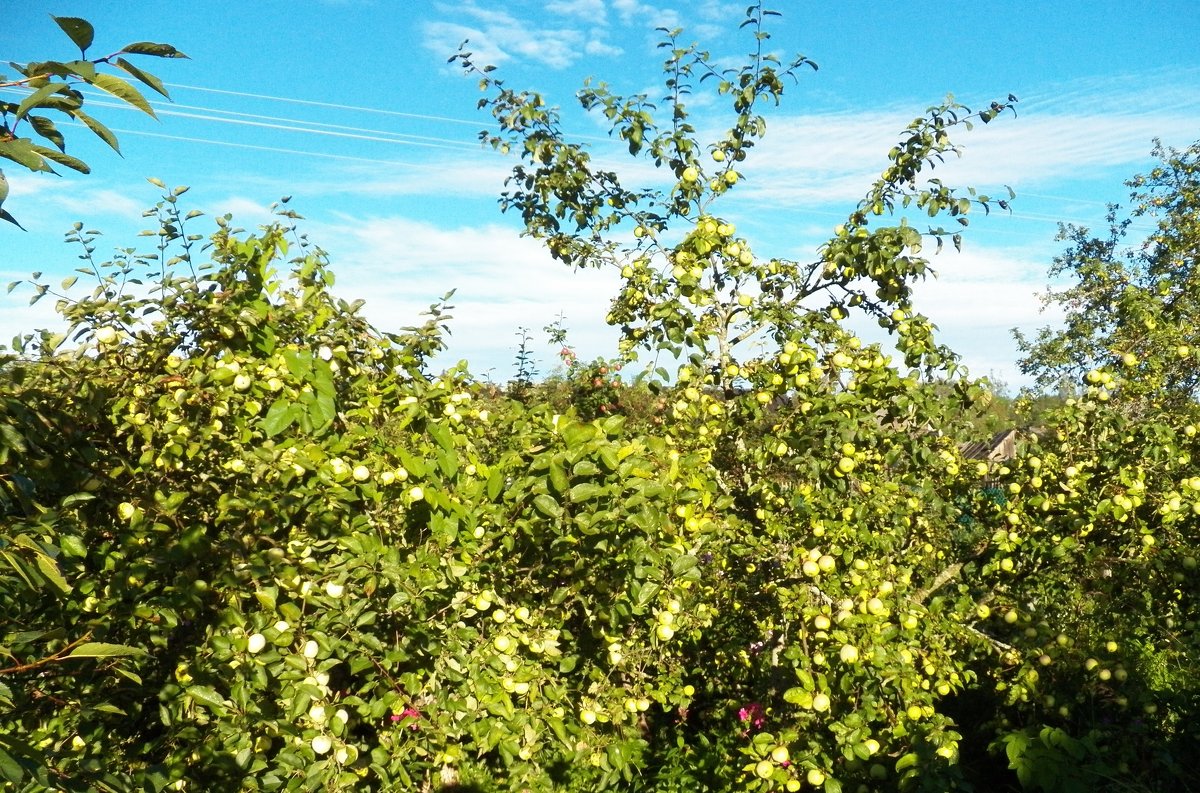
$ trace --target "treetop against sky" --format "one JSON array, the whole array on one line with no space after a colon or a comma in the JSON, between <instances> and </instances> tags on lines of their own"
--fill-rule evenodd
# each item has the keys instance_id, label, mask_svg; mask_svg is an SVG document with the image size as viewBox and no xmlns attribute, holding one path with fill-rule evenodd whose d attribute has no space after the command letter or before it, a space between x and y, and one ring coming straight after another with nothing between
<instances>
[{"instance_id":1,"label":"treetop against sky","mask_svg":"<svg viewBox=\"0 0 1200 793\"><path fill-rule=\"evenodd\" d=\"M458 288L450 360L466 356L477 370L508 378L519 324L539 329L562 312L583 357L610 352L615 335L603 324L616 273L574 273L555 265L535 241L517 237L518 218L500 216L494 202L514 161L480 147L476 136L491 120L474 109L480 94L447 60L466 39L478 62L496 64L509 87L536 89L564 108L564 126L602 163L651 181L663 178L622 164L624 143L606 138L601 120L579 111L572 98L586 77L607 81L615 92L662 96L658 27L679 27L719 58L743 54L752 43L736 30L744 8L712 1L688 6L635 0L428 4L400 15L391 4L335 1L302 5L267 2L230 13L150 2L135 10L37 2L6 10L0 57L9 62L72 57L71 46L48 15L86 17L96 26L97 52L136 40L170 41L192 60L153 64L175 102L154 102L159 122L96 95L93 110L121 137L123 158L68 126L69 152L88 161L94 173L60 178L7 168L12 194L4 205L31 231L0 229L0 268L7 282L36 270L67 275L78 261L59 236L76 220L104 232L98 251L135 244L143 210L158 196L146 177L192 186L188 204L211 215L231 212L245 228L267 221L270 203L289 194L311 237L330 252L345 297L366 297L368 315L384 329L411 324L419 311L450 288ZM893 8L864 3L781 5L784 16L772 20L772 48L784 56L800 51L817 63L768 115L768 137L743 166L744 178L720 208L762 254L806 260L869 186L906 123L949 93L972 108L1015 93L1020 114L961 137L965 155L936 172L945 181L999 194L1007 184L1019 193L1012 212L974 221L962 251L935 258L941 276L918 289L915 306L933 319L973 372L1019 382L1009 327L1032 329L1056 318L1038 312L1059 221L1100 227L1108 203L1127 201L1122 181L1149 166L1152 138L1187 147L1200 131L1200 58L1192 45L1200 24L1182 1L1143 8L1120 3L1063 3L1040 9L956 8L925 2ZM27 307L20 291L3 298L0 339L52 321L51 305ZM698 85L689 102L698 129L722 129L712 91ZM541 368L554 365L547 347Z\"/></svg>"}]
</instances>

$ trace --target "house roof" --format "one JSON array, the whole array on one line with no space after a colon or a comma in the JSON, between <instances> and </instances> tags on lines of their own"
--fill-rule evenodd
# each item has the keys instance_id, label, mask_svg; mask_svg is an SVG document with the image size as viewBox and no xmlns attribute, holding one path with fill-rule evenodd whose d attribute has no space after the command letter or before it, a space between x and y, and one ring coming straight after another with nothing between
<instances>
[{"instance_id":1,"label":"house roof","mask_svg":"<svg viewBox=\"0 0 1200 793\"><path fill-rule=\"evenodd\" d=\"M967 442L959 445L960 453L967 459L990 461L1008 460L1015 458L1017 429L1007 429L996 433L990 440L983 442Z\"/></svg>"}]
</instances>

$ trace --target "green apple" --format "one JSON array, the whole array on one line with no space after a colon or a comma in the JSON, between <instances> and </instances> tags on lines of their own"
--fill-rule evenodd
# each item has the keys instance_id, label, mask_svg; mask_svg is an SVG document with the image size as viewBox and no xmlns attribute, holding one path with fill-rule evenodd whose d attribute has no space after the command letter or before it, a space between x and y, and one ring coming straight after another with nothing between
<instances>
[{"instance_id":1,"label":"green apple","mask_svg":"<svg viewBox=\"0 0 1200 793\"><path fill-rule=\"evenodd\" d=\"M699 171L693 166L687 166L682 173L682 180L687 183L691 184L696 182L699 178Z\"/></svg>"}]
</instances>

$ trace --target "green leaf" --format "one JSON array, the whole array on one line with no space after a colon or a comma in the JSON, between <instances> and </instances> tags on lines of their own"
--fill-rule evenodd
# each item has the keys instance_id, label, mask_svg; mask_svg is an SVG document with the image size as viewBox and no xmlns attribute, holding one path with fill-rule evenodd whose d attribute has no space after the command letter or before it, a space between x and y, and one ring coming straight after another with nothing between
<instances>
[{"instance_id":1,"label":"green leaf","mask_svg":"<svg viewBox=\"0 0 1200 793\"><path fill-rule=\"evenodd\" d=\"M284 431L298 418L298 411L293 403L286 399L280 398L273 403L259 424L267 437L272 437Z\"/></svg>"},{"instance_id":2,"label":"green leaf","mask_svg":"<svg viewBox=\"0 0 1200 793\"><path fill-rule=\"evenodd\" d=\"M2 748L0 748L0 777L14 785L19 784L24 776L24 772L20 764Z\"/></svg>"},{"instance_id":3,"label":"green leaf","mask_svg":"<svg viewBox=\"0 0 1200 793\"><path fill-rule=\"evenodd\" d=\"M63 83L51 82L25 97L18 106L15 115L17 119L24 117L31 110L40 106L43 100L69 87Z\"/></svg>"},{"instance_id":4,"label":"green leaf","mask_svg":"<svg viewBox=\"0 0 1200 793\"><path fill-rule=\"evenodd\" d=\"M95 64L87 60L76 60L61 64L65 67L69 74L79 78L88 83L93 82L98 73Z\"/></svg>"},{"instance_id":5,"label":"green leaf","mask_svg":"<svg viewBox=\"0 0 1200 793\"><path fill-rule=\"evenodd\" d=\"M83 111L77 109L73 111L69 111L74 118L82 122L115 151L119 154L121 153L118 141L115 135L104 125Z\"/></svg>"},{"instance_id":6,"label":"green leaf","mask_svg":"<svg viewBox=\"0 0 1200 793\"><path fill-rule=\"evenodd\" d=\"M96 642L89 642L77 646L66 658L102 658L128 656L138 656L147 654L142 649L125 645Z\"/></svg>"},{"instance_id":7,"label":"green leaf","mask_svg":"<svg viewBox=\"0 0 1200 793\"><path fill-rule=\"evenodd\" d=\"M534 498L533 504L536 509L547 517L556 518L562 514L562 509L558 502L552 497L546 494L540 494Z\"/></svg>"},{"instance_id":8,"label":"green leaf","mask_svg":"<svg viewBox=\"0 0 1200 793\"><path fill-rule=\"evenodd\" d=\"M34 145L31 148L40 155L47 159L58 163L81 173L86 174L90 173L90 167L83 161L57 150L42 146Z\"/></svg>"},{"instance_id":9,"label":"green leaf","mask_svg":"<svg viewBox=\"0 0 1200 793\"><path fill-rule=\"evenodd\" d=\"M171 45L151 42L135 42L123 47L120 52L128 54L136 54L167 58L188 58L188 56Z\"/></svg>"},{"instance_id":10,"label":"green leaf","mask_svg":"<svg viewBox=\"0 0 1200 793\"><path fill-rule=\"evenodd\" d=\"M495 501L504 488L504 477L501 468L497 467L492 469L487 482L487 497L489 501Z\"/></svg>"},{"instance_id":11,"label":"green leaf","mask_svg":"<svg viewBox=\"0 0 1200 793\"><path fill-rule=\"evenodd\" d=\"M94 28L90 23L83 19L75 17L59 17L51 15L58 25L71 39L83 54L92 45L94 37Z\"/></svg>"},{"instance_id":12,"label":"green leaf","mask_svg":"<svg viewBox=\"0 0 1200 793\"><path fill-rule=\"evenodd\" d=\"M92 709L96 711L118 715L128 715L124 710L114 705L106 703L102 703L93 706Z\"/></svg>"},{"instance_id":13,"label":"green leaf","mask_svg":"<svg viewBox=\"0 0 1200 793\"><path fill-rule=\"evenodd\" d=\"M61 507L65 508L77 504L95 500L96 494L85 492L79 492L68 495L61 500Z\"/></svg>"},{"instance_id":14,"label":"green leaf","mask_svg":"<svg viewBox=\"0 0 1200 793\"><path fill-rule=\"evenodd\" d=\"M698 559L692 555L684 555L676 557L672 564L672 576L679 577L695 569L699 563Z\"/></svg>"},{"instance_id":15,"label":"green leaf","mask_svg":"<svg viewBox=\"0 0 1200 793\"><path fill-rule=\"evenodd\" d=\"M37 586L27 573L24 565L20 559L7 551L0 550L0 559L3 559L11 570L21 577L28 589L32 590L36 590Z\"/></svg>"},{"instance_id":16,"label":"green leaf","mask_svg":"<svg viewBox=\"0 0 1200 793\"><path fill-rule=\"evenodd\" d=\"M97 74L89 83L105 91L135 107L154 118L158 119L153 110L143 95L129 83L112 75L104 74Z\"/></svg>"},{"instance_id":17,"label":"green leaf","mask_svg":"<svg viewBox=\"0 0 1200 793\"><path fill-rule=\"evenodd\" d=\"M8 159L33 171L44 172L54 172L45 159L35 152L29 139L21 138L12 140L0 140L0 157Z\"/></svg>"},{"instance_id":18,"label":"green leaf","mask_svg":"<svg viewBox=\"0 0 1200 793\"><path fill-rule=\"evenodd\" d=\"M284 360L290 373L295 377L302 380L307 380L312 371L312 367L313 357L311 352L306 350L285 350L283 353Z\"/></svg>"},{"instance_id":19,"label":"green leaf","mask_svg":"<svg viewBox=\"0 0 1200 793\"><path fill-rule=\"evenodd\" d=\"M308 415L314 429L318 434L329 427L336 417L336 408L332 395L318 393L308 404Z\"/></svg>"},{"instance_id":20,"label":"green leaf","mask_svg":"<svg viewBox=\"0 0 1200 793\"><path fill-rule=\"evenodd\" d=\"M185 692L190 697L194 700L206 706L210 709L219 714L224 714L226 710L226 706L223 698L212 688L208 686L194 685L188 687Z\"/></svg>"},{"instance_id":21,"label":"green leaf","mask_svg":"<svg viewBox=\"0 0 1200 793\"><path fill-rule=\"evenodd\" d=\"M169 98L169 95L160 79L138 68L129 62L122 58L117 58L116 65L164 97Z\"/></svg>"},{"instance_id":22,"label":"green leaf","mask_svg":"<svg viewBox=\"0 0 1200 793\"><path fill-rule=\"evenodd\" d=\"M81 538L74 535L63 535L58 538L58 545L67 556L77 557L81 558L87 556L87 550Z\"/></svg>"},{"instance_id":23,"label":"green leaf","mask_svg":"<svg viewBox=\"0 0 1200 793\"><path fill-rule=\"evenodd\" d=\"M569 498L574 503L579 503L591 500L601 495L606 492L605 487L592 483L585 482L576 485L570 489Z\"/></svg>"},{"instance_id":24,"label":"green leaf","mask_svg":"<svg viewBox=\"0 0 1200 793\"><path fill-rule=\"evenodd\" d=\"M569 479L561 461L557 459L551 461L549 469L549 478L550 484L555 493L561 494L566 491L569 486Z\"/></svg>"},{"instance_id":25,"label":"green leaf","mask_svg":"<svg viewBox=\"0 0 1200 793\"><path fill-rule=\"evenodd\" d=\"M654 582L646 582L640 586L634 585L634 599L638 608L644 608L655 599L657 595L661 590L661 586Z\"/></svg>"},{"instance_id":26,"label":"green leaf","mask_svg":"<svg viewBox=\"0 0 1200 793\"><path fill-rule=\"evenodd\" d=\"M36 556L37 567L45 579L62 595L68 594L72 589L71 585L66 581L54 560L50 557L43 553L38 553Z\"/></svg>"}]
</instances>

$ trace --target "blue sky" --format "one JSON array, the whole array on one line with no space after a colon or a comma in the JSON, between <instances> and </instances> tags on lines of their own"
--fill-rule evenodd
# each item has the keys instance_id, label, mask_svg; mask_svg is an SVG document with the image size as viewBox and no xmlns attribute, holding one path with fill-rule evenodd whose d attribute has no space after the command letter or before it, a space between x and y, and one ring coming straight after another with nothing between
<instances>
[{"instance_id":1,"label":"blue sky","mask_svg":"<svg viewBox=\"0 0 1200 793\"><path fill-rule=\"evenodd\" d=\"M60 241L75 220L102 231L99 253L138 244L142 211L158 198L147 177L192 187L185 204L212 215L229 212L247 229L267 221L269 204L289 194L311 238L330 252L342 296L367 298L367 315L384 330L412 324L421 310L450 288L458 288L451 355L500 380L511 376L517 326L539 330L562 312L583 358L613 352L614 334L602 322L617 279L611 272L574 273L552 262L494 203L512 161L479 147L476 136L489 119L476 110L477 87L445 62L464 38L480 61L495 63L509 87L537 89L565 109L565 129L592 144L594 156L636 178L655 179L643 166L622 166L623 145L607 140L600 122L575 109L573 95L586 76L607 81L618 92L662 95L658 26L677 27L722 60L748 51L750 40L736 32L746 3L613 0L406 2L347 0L320 2L34 2L3 11L0 61L71 57L71 46L48 15L83 16L97 27L96 55L140 39L169 42L192 56L190 61L140 61L170 85L174 104L160 103L158 123L98 98L92 112L119 133L125 158L118 157L81 129L66 128L69 150L92 164L93 174L52 177L5 167L13 191L5 205L30 231L0 228L0 282L24 277L35 269L65 277L77 263L75 252ZM1046 270L1063 245L1053 240L1059 220L1100 227L1107 202L1127 200L1123 180L1149 167L1153 137L1182 148L1200 137L1200 24L1192 1L956 4L925 2L777 2L771 47L784 56L800 52L818 62L768 115L768 139L744 165L745 178L719 208L762 254L806 260L867 188L904 125L950 93L971 107L1015 93L1019 112L959 138L965 156L938 171L943 180L997 194L1007 184L1019 193L1012 212L973 222L962 253L937 256L938 278L917 288L916 307L931 316L974 373L1019 383L1009 327L1030 330L1055 319L1038 313ZM49 300L30 310L20 290L0 301L0 340L54 321ZM715 140L721 127L720 103L699 89L694 98L694 121ZM555 363L548 347L538 350L544 371Z\"/></svg>"}]
</instances>

